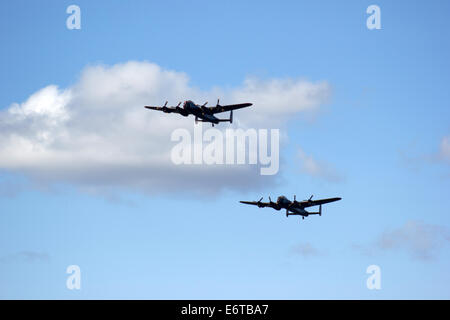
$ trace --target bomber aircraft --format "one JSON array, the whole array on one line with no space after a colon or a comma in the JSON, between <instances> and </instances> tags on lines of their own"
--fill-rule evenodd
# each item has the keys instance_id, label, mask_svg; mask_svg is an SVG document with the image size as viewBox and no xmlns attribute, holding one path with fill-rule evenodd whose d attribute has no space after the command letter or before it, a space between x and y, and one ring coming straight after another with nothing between
<instances>
[{"instance_id":1,"label":"bomber aircraft","mask_svg":"<svg viewBox=\"0 0 450 320\"><path fill-rule=\"evenodd\" d=\"M206 102L202 105L197 105L192 100L188 100L183 103L183 107L180 108L181 102L176 106L171 107L167 107L167 100L162 107L154 106L145 106L145 108L155 110L162 111L166 113L176 113L180 114L185 117L191 114L195 116L195 122L208 122L212 124L212 126L221 122L228 122L232 123L233 119L233 110L248 107L252 105L252 103L247 103L228 105L220 105L218 98L216 106L212 107L208 107L206 106L208 102ZM223 112L230 111L230 115L229 119L218 119L214 114Z\"/></svg>"},{"instance_id":2,"label":"bomber aircraft","mask_svg":"<svg viewBox=\"0 0 450 320\"><path fill-rule=\"evenodd\" d=\"M316 200L312 200L313 196L312 196L307 200L299 201L301 202L296 201L296 197L294 194L294 201L290 201L284 196L279 196L276 202L272 202L272 201L269 195L269 202L262 202L263 198L258 201L239 201L244 204L255 205L259 207L259 208L270 207L278 211L282 209L286 209L286 217L293 215L297 215L302 216L302 219L310 215L316 214L321 215L322 211L322 204L324 204L340 200L342 199L338 197ZM319 205L319 212L309 212L304 209L308 207L316 206Z\"/></svg>"}]
</instances>

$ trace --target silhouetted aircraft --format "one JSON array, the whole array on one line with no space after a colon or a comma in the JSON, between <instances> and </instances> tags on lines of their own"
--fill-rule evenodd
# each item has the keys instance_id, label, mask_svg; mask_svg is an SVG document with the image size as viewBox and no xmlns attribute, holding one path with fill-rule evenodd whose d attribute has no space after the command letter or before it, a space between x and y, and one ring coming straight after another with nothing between
<instances>
[{"instance_id":1,"label":"silhouetted aircraft","mask_svg":"<svg viewBox=\"0 0 450 320\"><path fill-rule=\"evenodd\" d=\"M177 113L182 115L186 117L191 114L195 116L195 122L210 122L214 127L214 124L218 124L220 122L228 122L232 123L233 119L233 110L248 107L252 105L252 103L247 103L228 105L221 106L218 99L216 106L212 107L206 107L207 101L202 105L198 105L189 100L184 102L182 108L180 107L181 101L177 106L173 107L167 107L167 100L162 107L152 106L145 106L145 108L155 110L162 111L166 113ZM218 119L213 115L217 113L225 112L230 111L230 119Z\"/></svg>"},{"instance_id":2,"label":"silhouetted aircraft","mask_svg":"<svg viewBox=\"0 0 450 320\"><path fill-rule=\"evenodd\" d=\"M313 214L317 214L321 215L322 211L321 208L322 204L324 204L340 200L342 199L338 197L334 198L323 199L317 200L312 200L313 195L307 200L299 201L301 202L296 201L296 197L294 194L294 201L290 201L284 196L279 196L276 202L272 202L269 195L269 202L260 202L264 199L262 198L258 201L239 201L244 204L256 205L260 208L269 207L279 211L281 209L286 209L286 218L290 215L300 215L303 219L308 216ZM309 212L304 209L308 207L316 206L319 205L319 212Z\"/></svg>"}]
</instances>

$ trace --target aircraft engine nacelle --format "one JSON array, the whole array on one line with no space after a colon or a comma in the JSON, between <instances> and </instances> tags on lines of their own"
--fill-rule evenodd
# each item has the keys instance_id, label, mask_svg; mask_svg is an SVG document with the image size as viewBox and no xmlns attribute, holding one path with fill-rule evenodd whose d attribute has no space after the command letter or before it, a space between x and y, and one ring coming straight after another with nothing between
<instances>
[{"instance_id":1,"label":"aircraft engine nacelle","mask_svg":"<svg viewBox=\"0 0 450 320\"><path fill-rule=\"evenodd\" d=\"M181 108L177 106L176 109L182 116L186 117L190 114L189 113L188 110L187 112L185 108Z\"/></svg>"},{"instance_id":2,"label":"aircraft engine nacelle","mask_svg":"<svg viewBox=\"0 0 450 320\"><path fill-rule=\"evenodd\" d=\"M162 111L165 113L169 113L169 109L168 108L164 106L163 108L162 106Z\"/></svg>"},{"instance_id":3,"label":"aircraft engine nacelle","mask_svg":"<svg viewBox=\"0 0 450 320\"><path fill-rule=\"evenodd\" d=\"M211 113L210 109L204 106L201 106L201 108L203 112L203 113L210 114L211 114Z\"/></svg>"}]
</instances>

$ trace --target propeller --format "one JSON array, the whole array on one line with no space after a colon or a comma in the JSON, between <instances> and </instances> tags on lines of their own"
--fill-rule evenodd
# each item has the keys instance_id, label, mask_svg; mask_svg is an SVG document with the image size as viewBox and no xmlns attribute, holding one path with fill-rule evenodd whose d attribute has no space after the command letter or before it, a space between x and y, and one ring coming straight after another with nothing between
<instances>
[{"instance_id":1,"label":"propeller","mask_svg":"<svg viewBox=\"0 0 450 320\"><path fill-rule=\"evenodd\" d=\"M220 106L219 102L219 98L217 101L216 107Z\"/></svg>"},{"instance_id":2,"label":"propeller","mask_svg":"<svg viewBox=\"0 0 450 320\"><path fill-rule=\"evenodd\" d=\"M298 204L296 203L298 203L296 199L296 195L294 195L294 199L293 202L292 202L289 204L287 209L286 209L287 211L289 207L290 208L296 205Z\"/></svg>"},{"instance_id":3,"label":"propeller","mask_svg":"<svg viewBox=\"0 0 450 320\"><path fill-rule=\"evenodd\" d=\"M200 107L205 107L206 106L208 102L206 102Z\"/></svg>"},{"instance_id":4,"label":"propeller","mask_svg":"<svg viewBox=\"0 0 450 320\"><path fill-rule=\"evenodd\" d=\"M262 198L258 200L257 203L258 207L261 207L261 202L263 199L263 197L260 197Z\"/></svg>"},{"instance_id":5,"label":"propeller","mask_svg":"<svg viewBox=\"0 0 450 320\"><path fill-rule=\"evenodd\" d=\"M162 105L162 110L167 113L169 110L167 107L167 105L168 101L167 100L163 106Z\"/></svg>"},{"instance_id":6,"label":"propeller","mask_svg":"<svg viewBox=\"0 0 450 320\"><path fill-rule=\"evenodd\" d=\"M184 108L185 107L181 108L180 106L182 102L179 102L175 107L175 108L182 116L187 117L189 115L189 111ZM197 124L197 121L196 122Z\"/></svg>"},{"instance_id":7,"label":"propeller","mask_svg":"<svg viewBox=\"0 0 450 320\"><path fill-rule=\"evenodd\" d=\"M269 195L268 199L269 198L270 203L273 203Z\"/></svg>"},{"instance_id":8,"label":"propeller","mask_svg":"<svg viewBox=\"0 0 450 320\"><path fill-rule=\"evenodd\" d=\"M312 194L308 200L308 201L312 201L310 200L314 197L313 196Z\"/></svg>"}]
</instances>

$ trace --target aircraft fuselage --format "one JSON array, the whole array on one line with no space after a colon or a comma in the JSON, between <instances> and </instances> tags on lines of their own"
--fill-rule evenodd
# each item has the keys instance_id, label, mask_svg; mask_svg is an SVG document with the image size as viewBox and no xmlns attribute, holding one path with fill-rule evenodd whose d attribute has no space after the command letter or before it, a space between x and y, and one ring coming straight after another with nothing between
<instances>
[{"instance_id":1,"label":"aircraft fuselage","mask_svg":"<svg viewBox=\"0 0 450 320\"><path fill-rule=\"evenodd\" d=\"M218 118L216 117L211 113L210 113L209 109L200 105L198 105L193 102L189 100L184 102L183 107L184 110L198 118L202 119L205 122L210 122L216 124L220 122Z\"/></svg>"}]
</instances>

